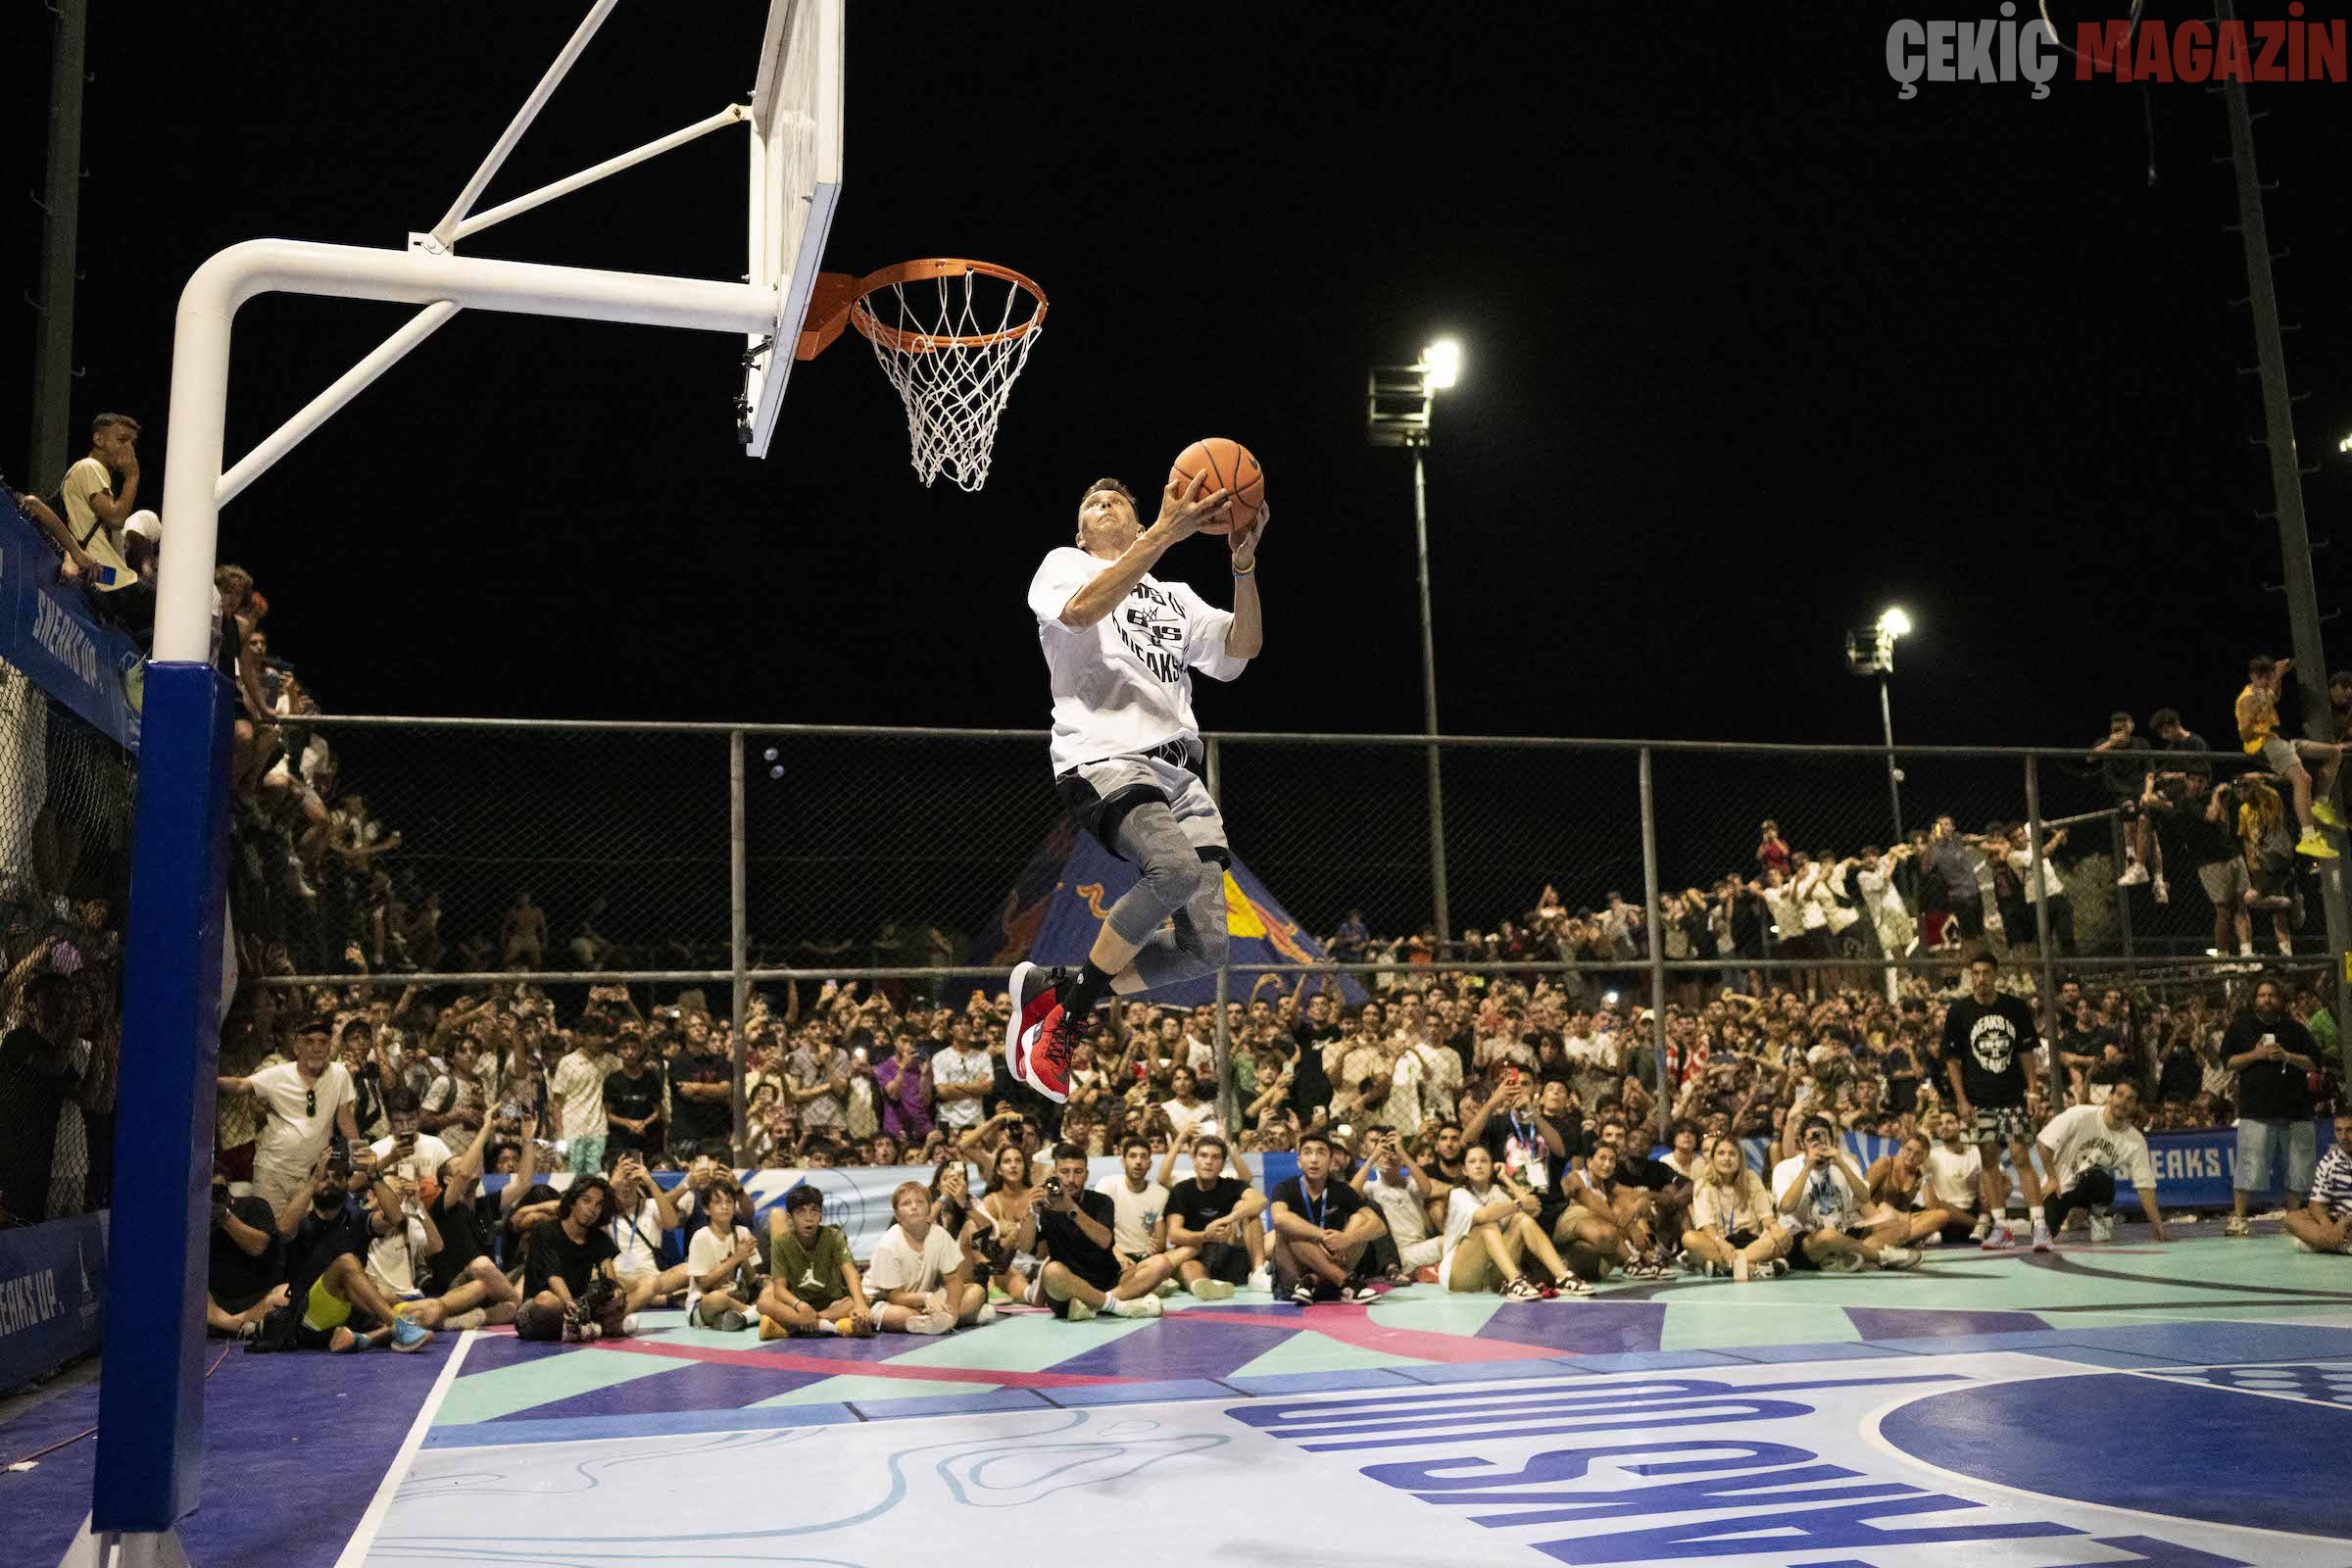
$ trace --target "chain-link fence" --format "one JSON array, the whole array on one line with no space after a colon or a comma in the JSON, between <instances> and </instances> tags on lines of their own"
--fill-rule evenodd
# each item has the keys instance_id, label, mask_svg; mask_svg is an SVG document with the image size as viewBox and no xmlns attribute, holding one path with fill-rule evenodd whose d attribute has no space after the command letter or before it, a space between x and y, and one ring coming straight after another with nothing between
<instances>
[{"instance_id":1,"label":"chain-link fence","mask_svg":"<svg viewBox=\"0 0 2352 1568\"><path fill-rule=\"evenodd\" d=\"M112 1144L122 909L126 906L135 761L131 755L46 693L21 670L0 661L0 971L5 973L6 1072L0 1072L0 1223L25 1223L105 1207Z\"/></svg>"}]
</instances>

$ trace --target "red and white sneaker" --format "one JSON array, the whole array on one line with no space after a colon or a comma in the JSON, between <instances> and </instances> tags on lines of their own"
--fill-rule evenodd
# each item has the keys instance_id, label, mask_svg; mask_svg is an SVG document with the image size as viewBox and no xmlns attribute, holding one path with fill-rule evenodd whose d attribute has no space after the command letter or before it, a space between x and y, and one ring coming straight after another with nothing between
<instances>
[{"instance_id":1,"label":"red and white sneaker","mask_svg":"<svg viewBox=\"0 0 2352 1568\"><path fill-rule=\"evenodd\" d=\"M1056 1004L1041 1033L1028 1052L1021 1080L1046 1099L1058 1103L1067 1102L1070 1064L1073 1049L1085 1036L1085 1018L1071 1014Z\"/></svg>"},{"instance_id":2,"label":"red and white sneaker","mask_svg":"<svg viewBox=\"0 0 2352 1568\"><path fill-rule=\"evenodd\" d=\"M1023 961L1011 970L1007 990L1012 1004L1005 1034L1007 1066L1016 1079L1028 1081L1027 1059L1058 1009L1058 990L1053 974L1035 963Z\"/></svg>"}]
</instances>

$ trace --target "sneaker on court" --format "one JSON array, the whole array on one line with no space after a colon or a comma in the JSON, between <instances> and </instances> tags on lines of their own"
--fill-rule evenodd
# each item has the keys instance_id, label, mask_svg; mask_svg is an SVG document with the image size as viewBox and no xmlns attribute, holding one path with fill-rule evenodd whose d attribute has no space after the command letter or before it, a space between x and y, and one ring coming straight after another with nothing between
<instances>
[{"instance_id":1,"label":"sneaker on court","mask_svg":"<svg viewBox=\"0 0 2352 1568\"><path fill-rule=\"evenodd\" d=\"M1182 1288L1181 1282L1172 1277L1161 1282L1155 1289L1155 1294L1163 1299L1174 1297Z\"/></svg>"},{"instance_id":2,"label":"sneaker on court","mask_svg":"<svg viewBox=\"0 0 2352 1568\"><path fill-rule=\"evenodd\" d=\"M2033 1227L2032 1236L2032 1250L2036 1252L2048 1252L2052 1250L2052 1236L2049 1228L2045 1221L2035 1221Z\"/></svg>"},{"instance_id":3,"label":"sneaker on court","mask_svg":"<svg viewBox=\"0 0 2352 1568\"><path fill-rule=\"evenodd\" d=\"M720 1313L712 1326L720 1332L739 1332L747 1326L747 1320L744 1314L731 1308Z\"/></svg>"},{"instance_id":4,"label":"sneaker on court","mask_svg":"<svg viewBox=\"0 0 2352 1568\"><path fill-rule=\"evenodd\" d=\"M1098 1308L1074 1296L1065 1301L1066 1321L1079 1322L1092 1320L1098 1316Z\"/></svg>"},{"instance_id":5,"label":"sneaker on court","mask_svg":"<svg viewBox=\"0 0 2352 1568\"><path fill-rule=\"evenodd\" d=\"M974 1318L974 1326L985 1326L993 1323L998 1320L998 1314L993 1305L984 1303Z\"/></svg>"},{"instance_id":6,"label":"sneaker on court","mask_svg":"<svg viewBox=\"0 0 2352 1568\"><path fill-rule=\"evenodd\" d=\"M955 1315L944 1308L934 1308L910 1315L907 1326L909 1333L934 1336L947 1334L956 1327ZM1071 1304L1075 1308L1079 1303L1073 1300Z\"/></svg>"},{"instance_id":7,"label":"sneaker on court","mask_svg":"<svg viewBox=\"0 0 2352 1568\"><path fill-rule=\"evenodd\" d=\"M1381 1294L1365 1280L1359 1278L1350 1281L1341 1287L1339 1294L1341 1301L1356 1304L1371 1304L1379 1299Z\"/></svg>"},{"instance_id":8,"label":"sneaker on court","mask_svg":"<svg viewBox=\"0 0 2352 1568\"><path fill-rule=\"evenodd\" d=\"M1132 1299L1124 1299L1114 1297L1106 1299L1106 1307L1113 1315L1125 1318L1152 1318L1160 1316L1162 1311L1160 1300L1156 1295L1148 1295Z\"/></svg>"},{"instance_id":9,"label":"sneaker on court","mask_svg":"<svg viewBox=\"0 0 2352 1568\"><path fill-rule=\"evenodd\" d=\"M1882 1249L1877 1260L1879 1268L1888 1270L1898 1270L1916 1267L1922 1260L1922 1252L1915 1247L1888 1247Z\"/></svg>"},{"instance_id":10,"label":"sneaker on court","mask_svg":"<svg viewBox=\"0 0 2352 1568\"><path fill-rule=\"evenodd\" d=\"M2229 1238L2242 1238L2250 1236L2251 1232L2250 1222L2243 1216L2233 1214L2225 1222L2224 1235Z\"/></svg>"},{"instance_id":11,"label":"sneaker on court","mask_svg":"<svg viewBox=\"0 0 2352 1568\"><path fill-rule=\"evenodd\" d=\"M2114 1222L2112 1216L2093 1213L2088 1218L2088 1239L2095 1244L2103 1244L2113 1242Z\"/></svg>"},{"instance_id":12,"label":"sneaker on court","mask_svg":"<svg viewBox=\"0 0 2352 1568\"><path fill-rule=\"evenodd\" d=\"M1228 1299L1236 1293L1232 1283L1212 1278L1204 1278L1190 1286L1191 1293L1198 1300L1212 1301Z\"/></svg>"},{"instance_id":13,"label":"sneaker on court","mask_svg":"<svg viewBox=\"0 0 2352 1568\"><path fill-rule=\"evenodd\" d=\"M1769 1279L1781 1277L1789 1273L1791 1269L1786 1259L1772 1258L1759 1265L1757 1271L1761 1277Z\"/></svg>"},{"instance_id":14,"label":"sneaker on court","mask_svg":"<svg viewBox=\"0 0 2352 1568\"><path fill-rule=\"evenodd\" d=\"M1859 1251L1838 1251L1831 1254L1820 1262L1821 1272L1846 1274L1859 1272L1864 1265L1865 1260Z\"/></svg>"},{"instance_id":15,"label":"sneaker on court","mask_svg":"<svg viewBox=\"0 0 2352 1568\"><path fill-rule=\"evenodd\" d=\"M1026 1082L1028 1054L1058 1008L1057 991L1049 972L1033 962L1024 961L1013 967L1006 986L1012 1006L1006 1022L1006 1064L1015 1077Z\"/></svg>"},{"instance_id":16,"label":"sneaker on court","mask_svg":"<svg viewBox=\"0 0 2352 1568\"><path fill-rule=\"evenodd\" d=\"M1987 1213L1978 1217L1971 1231L1969 1240L1981 1244L1988 1237L1992 1219Z\"/></svg>"},{"instance_id":17,"label":"sneaker on court","mask_svg":"<svg viewBox=\"0 0 2352 1568\"><path fill-rule=\"evenodd\" d=\"M635 1313L624 1316L614 1333L615 1337L631 1337L638 1333L641 1319Z\"/></svg>"},{"instance_id":18,"label":"sneaker on court","mask_svg":"<svg viewBox=\"0 0 2352 1568\"><path fill-rule=\"evenodd\" d=\"M774 1319L761 1314L759 1324L759 1338L761 1343L790 1338L790 1331L786 1326Z\"/></svg>"},{"instance_id":19,"label":"sneaker on court","mask_svg":"<svg viewBox=\"0 0 2352 1568\"><path fill-rule=\"evenodd\" d=\"M854 1312L840 1321L842 1326L839 1332L844 1336L852 1338L868 1339L876 1337L880 1331L878 1321L871 1315L861 1316ZM761 1324L761 1337L765 1339L768 1320L763 1318Z\"/></svg>"},{"instance_id":20,"label":"sneaker on court","mask_svg":"<svg viewBox=\"0 0 2352 1568\"><path fill-rule=\"evenodd\" d=\"M393 1321L390 1348L396 1351L413 1352L420 1349L434 1338L431 1332L413 1322L404 1315L396 1315Z\"/></svg>"},{"instance_id":21,"label":"sneaker on court","mask_svg":"<svg viewBox=\"0 0 2352 1568\"><path fill-rule=\"evenodd\" d=\"M2291 1241L2293 1249L2298 1252L2315 1253L2321 1251L2301 1237L2292 1237Z\"/></svg>"},{"instance_id":22,"label":"sneaker on court","mask_svg":"<svg viewBox=\"0 0 2352 1568\"><path fill-rule=\"evenodd\" d=\"M1295 1304L1302 1307L1314 1304L1317 1298L1315 1287L1312 1282L1302 1278L1290 1293L1289 1298Z\"/></svg>"},{"instance_id":23,"label":"sneaker on court","mask_svg":"<svg viewBox=\"0 0 2352 1568\"><path fill-rule=\"evenodd\" d=\"M1083 1037L1084 1021L1068 1014L1056 1003L1027 1054L1021 1069L1021 1079L1040 1095L1056 1103L1067 1102L1070 1062L1073 1050Z\"/></svg>"},{"instance_id":24,"label":"sneaker on court","mask_svg":"<svg viewBox=\"0 0 2352 1568\"><path fill-rule=\"evenodd\" d=\"M2303 834L2296 845L2296 853L2316 858L2327 859L2340 858L2333 845L2328 844L2318 828L2314 827Z\"/></svg>"},{"instance_id":25,"label":"sneaker on court","mask_svg":"<svg viewBox=\"0 0 2352 1568\"><path fill-rule=\"evenodd\" d=\"M1943 1245L1943 1239L1940 1232L1936 1232L1921 1238L1913 1245L1923 1249L1939 1247Z\"/></svg>"},{"instance_id":26,"label":"sneaker on court","mask_svg":"<svg viewBox=\"0 0 2352 1568\"><path fill-rule=\"evenodd\" d=\"M1269 1271L1261 1267L1251 1272L1248 1279L1247 1288L1255 1291L1264 1291L1271 1292L1273 1288L1273 1281Z\"/></svg>"},{"instance_id":27,"label":"sneaker on court","mask_svg":"<svg viewBox=\"0 0 2352 1568\"><path fill-rule=\"evenodd\" d=\"M485 1309L477 1307L449 1317L441 1325L443 1329L452 1332L463 1332L482 1327L486 1321L487 1314Z\"/></svg>"},{"instance_id":28,"label":"sneaker on court","mask_svg":"<svg viewBox=\"0 0 2352 1568\"><path fill-rule=\"evenodd\" d=\"M1985 1250L2005 1250L2014 1247L2018 1241L2015 1233L2004 1223L1990 1229L1981 1244L1982 1249Z\"/></svg>"}]
</instances>

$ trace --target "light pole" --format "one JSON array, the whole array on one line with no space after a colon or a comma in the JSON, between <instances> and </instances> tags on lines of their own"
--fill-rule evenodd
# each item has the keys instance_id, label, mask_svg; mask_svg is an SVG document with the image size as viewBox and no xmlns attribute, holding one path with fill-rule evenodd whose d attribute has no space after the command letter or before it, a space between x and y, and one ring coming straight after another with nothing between
<instances>
[{"instance_id":1,"label":"light pole","mask_svg":"<svg viewBox=\"0 0 2352 1568\"><path fill-rule=\"evenodd\" d=\"M1900 607L1886 610L1873 627L1847 633L1846 650L1849 671L1859 677L1874 676L1878 679L1894 843L1900 844L1904 836L1899 793L1902 774L1895 758L1890 702L1890 680L1895 641L1912 631L1912 620Z\"/></svg>"},{"instance_id":2,"label":"light pole","mask_svg":"<svg viewBox=\"0 0 2352 1568\"><path fill-rule=\"evenodd\" d=\"M1439 731L1434 664L1434 630L1431 605L1430 559L1426 515L1424 455L1428 445L1437 392L1457 383L1463 355L1458 341L1443 338L1425 347L1416 365L1372 368L1369 379L1367 434L1371 445L1409 448L1413 457L1413 488L1424 697L1424 732L1433 738L1426 750L1432 889L1435 923L1440 943L1451 942L1444 824L1441 750L1434 740Z\"/></svg>"}]
</instances>

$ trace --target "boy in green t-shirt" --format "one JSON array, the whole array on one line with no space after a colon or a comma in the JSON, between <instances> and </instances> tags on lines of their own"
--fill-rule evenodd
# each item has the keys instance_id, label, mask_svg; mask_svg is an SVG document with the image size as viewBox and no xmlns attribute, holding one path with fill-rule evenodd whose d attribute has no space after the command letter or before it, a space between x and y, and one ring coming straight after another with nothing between
<instances>
[{"instance_id":1,"label":"boy in green t-shirt","mask_svg":"<svg viewBox=\"0 0 2352 1568\"><path fill-rule=\"evenodd\" d=\"M842 1230L822 1223L822 1196L814 1187L803 1183L788 1195L781 1212L771 1212L769 1228L770 1272L758 1303L761 1341L797 1335L830 1334L863 1338L875 1335L878 1326Z\"/></svg>"}]
</instances>

